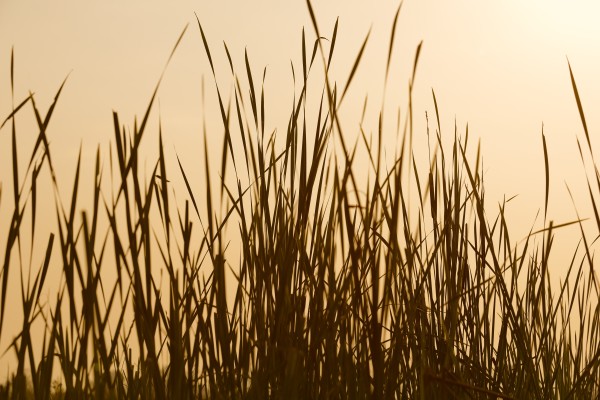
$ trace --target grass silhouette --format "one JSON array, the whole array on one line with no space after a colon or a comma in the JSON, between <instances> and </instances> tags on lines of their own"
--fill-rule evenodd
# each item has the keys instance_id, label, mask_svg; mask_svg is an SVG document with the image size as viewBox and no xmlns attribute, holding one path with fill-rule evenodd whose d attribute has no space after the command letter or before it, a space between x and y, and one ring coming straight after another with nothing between
<instances>
[{"instance_id":1,"label":"grass silhouette","mask_svg":"<svg viewBox=\"0 0 600 400\"><path fill-rule=\"evenodd\" d=\"M600 357L598 291L590 239L583 230L582 220L556 225L547 219L550 165L545 138L542 134L545 168L544 229L530 233L518 247L510 236L502 203L495 218L488 216L479 148L469 147L469 138L455 133L452 146L444 148L434 92L436 125L426 174L421 174L411 148L413 120L411 100L394 163L386 165L382 151L382 116L376 143L363 132L357 143L349 143L337 114L358 69L369 37L365 38L345 83L334 82L329 75L337 37L337 23L327 42L318 39L310 49L303 31L301 90L295 94L282 144L265 130L264 85L253 74L247 53L242 68L235 66L225 45L234 86L231 100L222 98L207 36L198 20L198 27L214 79L224 134L218 175L213 172L205 133L205 187L197 188L179 158L175 172L166 158L161 131L151 174L142 174L140 149L160 83L156 87L142 120L129 131L114 112L114 133L109 164L116 178L105 192L100 151L95 159L91 208L79 208L81 152L68 206L60 197L46 131L63 88L62 84L46 114L37 107L33 93L16 105L1 126L12 133L13 208L6 236L0 286L0 335L6 327L9 274L14 274L25 236L39 247L41 238L35 235L36 214L41 206L36 191L41 172L48 171L55 197L56 228L42 243L47 252L41 266L21 291L23 325L8 349L17 358L10 378L2 386L0 398L206 398L531 398L591 398L598 395ZM574 223L581 228L581 240L560 287L550 286L549 260L557 228ZM18 170L16 117L25 107L33 109L39 132L25 172ZM52 261L61 264L60 290L50 304L40 300ZM306 102L311 80L321 67L324 79L318 108ZM579 150L594 159L582 105L572 71L572 85L587 142ZM597 207L600 179L597 169L587 185L599 233L600 221ZM179 209L169 177L178 173L185 183L185 206ZM357 177L356 153L362 149L369 155L367 183ZM242 244L238 255L227 251L226 227L232 225ZM34 322L44 325L42 344L32 341ZM386 79L392 54L398 8L390 37ZM308 2L315 37L324 37ZM420 50L418 46L409 91L411 96ZM113 283L101 277L108 269L117 277ZM155 272L158 268L168 280L164 286ZM22 224L26 216L32 220L31 230Z\"/></svg>"}]
</instances>

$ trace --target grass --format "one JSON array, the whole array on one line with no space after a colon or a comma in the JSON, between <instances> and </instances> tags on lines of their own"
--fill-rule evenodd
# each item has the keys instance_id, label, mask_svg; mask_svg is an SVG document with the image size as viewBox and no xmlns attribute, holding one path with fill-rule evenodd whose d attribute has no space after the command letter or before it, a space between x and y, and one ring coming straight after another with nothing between
<instances>
[{"instance_id":1,"label":"grass","mask_svg":"<svg viewBox=\"0 0 600 400\"><path fill-rule=\"evenodd\" d=\"M114 137L108 162L113 179L105 186L103 160L98 150L93 177L91 206L79 207L81 152L68 204L61 198L47 131L62 85L45 115L36 105L33 93L17 104L3 123L1 135L10 131L12 167L13 179L0 190L0 206L6 207L11 188L14 206L1 229L5 238L0 291L0 335L6 330L9 275L21 273L22 328L6 350L14 355L11 377L1 386L0 398L155 398L449 398L504 399L591 398L599 395L600 369L598 285L594 272L593 241L580 219L563 225L547 220L550 164L544 135L545 182L544 227L519 242L510 237L504 202L492 217L486 203L479 147L473 148L467 135L454 134L453 145L444 148L437 102L434 95L436 125L430 135L431 150L425 174L414 156L412 145L413 116L410 100L394 162L388 165L382 153L383 108L375 141L363 132L354 144L344 134L338 112L359 67L368 34L345 82L334 82L329 74L337 36L337 21L331 36L321 33L309 1L308 5L316 37L330 37L308 45L303 31L301 89L294 97L283 141L266 132L263 83L254 77L247 53L242 68L235 66L225 45L235 90L229 100L221 94L207 36L198 20L198 26L214 78L223 126L222 150L218 173L209 161L206 134L204 151L206 184L202 188L188 175L182 161L167 160L160 131L157 157L148 176L139 167L145 156L140 151L159 86L155 89L142 120L129 131L114 112ZM559 287L550 285L550 258L557 229L569 224L580 226L581 239ZM33 109L39 131L26 171L19 171L16 118L25 108ZM56 226L46 238L35 234L37 212L52 209L50 200L38 198L39 177L47 177L54 191ZM46 251L41 266L24 271L21 254L26 241ZM580 98L572 71L571 81L587 141L580 148L582 161L594 158ZM56 297L46 302L42 297L51 265L59 265L61 279ZM598 206L600 175L596 170L587 183L596 225L600 233ZM325 78L317 108L307 101L313 77L321 72ZM369 172L365 182L358 175L357 154L360 150L368 154ZM184 206L178 208L172 176L183 178ZM241 241L239 254L228 249L227 226ZM391 59L398 8L390 38L386 77ZM409 90L411 96L420 50L418 46ZM41 343L31 339L41 325Z\"/></svg>"}]
</instances>

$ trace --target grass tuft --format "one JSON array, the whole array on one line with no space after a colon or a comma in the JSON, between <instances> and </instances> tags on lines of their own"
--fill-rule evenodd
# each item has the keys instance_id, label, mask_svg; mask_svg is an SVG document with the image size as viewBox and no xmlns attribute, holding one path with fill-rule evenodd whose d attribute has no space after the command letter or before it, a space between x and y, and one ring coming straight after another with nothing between
<instances>
[{"instance_id":1,"label":"grass tuft","mask_svg":"<svg viewBox=\"0 0 600 400\"><path fill-rule=\"evenodd\" d=\"M96 152L90 205L82 204L85 175L80 149L68 205L57 190L62 179L54 172L47 130L66 79L45 114L37 107L33 92L13 108L1 127L10 121L13 207L1 202L11 216L4 231L0 294L0 335L6 326L10 279L19 271L22 326L5 351L14 355L10 376L0 387L0 398L148 398L455 398L460 399L597 398L600 378L598 283L594 272L593 241L583 228L584 217L568 222L548 221L550 165L546 140L542 127L545 179L544 224L519 241L510 236L507 199L495 209L487 204L480 148L469 147L468 127L463 137L455 129L452 146L444 146L437 98L432 90L436 122L428 144L435 148L423 166L413 148L412 98L421 45L416 50L409 88L408 114L398 124L400 146L395 160L388 164L383 146L385 110L380 109L376 135L368 134L361 119L357 141L345 135L339 113L369 41L367 34L342 86L329 73L339 32L337 19L330 40L321 36L311 3L306 1L316 39L309 59L304 29L301 46L302 88L294 94L285 134L278 139L269 127L264 68L261 82L256 81L247 51L240 72L224 44L233 86L230 100L222 96L208 40L197 15L198 28L216 89L223 129L219 179L215 180L206 126L204 132L204 183L195 182L177 155L178 169L173 170L164 148L162 123L158 127L157 157L150 165L150 174L141 173L142 149L162 74L141 120L130 131L113 112L114 137L107 160ZM577 224L582 237L559 285L551 285L551 257L558 229ZM40 134L29 153L18 144L16 120L28 105L32 108ZM585 152L578 146L583 163L593 153L581 102L570 65L570 76L588 147ZM56 225L46 238L36 228L40 206L56 214ZM600 179L597 168L587 185L599 232L598 202ZM21 248L31 243L30 260L40 242L45 251L41 265L28 264ZM41 199L38 184L49 175L54 199ZM387 82L400 6L390 36L385 78ZM57 294L45 300L50 275L60 275ZM316 87L313 65L321 63L324 81ZM25 171L17 168L24 152L30 161ZM14 92L14 56L11 52L11 88ZM169 56L170 60L187 29L183 30ZM28 242L24 221L32 220ZM103 179L107 161L111 180ZM183 177L184 191L173 183ZM369 162L359 164L361 151ZM241 244L238 250L231 243L237 238Z\"/></svg>"}]
</instances>

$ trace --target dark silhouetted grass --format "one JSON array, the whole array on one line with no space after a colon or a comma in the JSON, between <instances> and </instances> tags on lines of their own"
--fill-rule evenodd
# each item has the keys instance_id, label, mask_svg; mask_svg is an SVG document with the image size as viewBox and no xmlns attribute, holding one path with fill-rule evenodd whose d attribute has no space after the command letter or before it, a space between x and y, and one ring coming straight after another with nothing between
<instances>
[{"instance_id":1,"label":"dark silhouetted grass","mask_svg":"<svg viewBox=\"0 0 600 400\"><path fill-rule=\"evenodd\" d=\"M502 399L593 398L599 394L600 366L598 290L591 239L585 234L581 219L571 223L581 226L581 239L560 286L550 286L550 257L557 229L565 225L547 221L550 167L545 137L542 133L545 174L544 227L519 242L510 237L504 202L496 215L487 208L479 150L455 132L452 146L443 147L437 100L434 95L436 126L429 141L437 150L430 153L425 174L413 155L412 142L413 116L410 102L394 163L385 162L382 147L383 109L375 142L363 131L354 145L344 133L338 112L359 67L368 41L368 33L345 82L336 82L328 75L337 38L337 20L331 36L308 45L303 31L301 90L295 94L283 140L266 131L264 78L255 77L247 52L241 69L236 68L225 45L230 71L215 71L208 39L198 19L203 46L213 74L223 129L220 171L209 161L208 132L204 131L204 184L191 179L182 160L167 160L159 127L158 156L147 175L140 170L140 148L158 90L157 85L141 122L128 130L114 112L114 137L108 161L96 152L91 205L80 206L81 151L69 201L61 199L46 132L63 84L45 115L30 94L4 121L1 134L12 134L12 148L1 153L12 158L12 186L7 182L1 195L14 197L11 219L2 224L4 259L1 272L0 334L6 330L8 277L21 273L21 302L23 325L7 350L15 359L9 379L1 386L0 398L98 398L173 399L196 398L417 398ZM39 132L27 169L19 171L16 116L28 106L34 111ZM22 266L20 255L24 238L46 249L41 266ZM57 214L56 227L48 237L35 236L38 208ZM41 300L50 265L61 265L59 290L49 303ZM573 73L571 81L588 144L581 152L582 161L593 152ZM318 107L307 101L312 76L324 73ZM598 230L599 172L587 181ZM37 197L38 177L50 176L55 202ZM226 100L216 82L220 72L231 73L234 91ZM368 179L358 177L357 151L367 151ZM389 70L399 9L391 33L385 79ZM239 236L239 253L228 248L229 236ZM32 342L34 325L43 327L42 342ZM103 163L108 163L113 180L106 188ZM316 38L324 38L308 3ZM186 186L173 188L171 178L179 174ZM409 89L412 93L420 48L419 44ZM174 192L186 199L179 208Z\"/></svg>"}]
</instances>

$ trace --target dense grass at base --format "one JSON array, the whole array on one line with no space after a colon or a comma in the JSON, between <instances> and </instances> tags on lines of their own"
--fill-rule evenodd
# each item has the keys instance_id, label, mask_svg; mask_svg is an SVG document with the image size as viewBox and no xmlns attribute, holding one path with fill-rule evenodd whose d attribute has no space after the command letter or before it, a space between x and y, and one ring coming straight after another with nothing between
<instances>
[{"instance_id":1,"label":"dense grass at base","mask_svg":"<svg viewBox=\"0 0 600 400\"><path fill-rule=\"evenodd\" d=\"M0 335L6 328L8 282L11 274L20 274L18 258L25 238L46 250L44 261L21 292L23 325L8 349L16 358L11 377L1 387L0 398L368 398L563 398L593 398L599 393L600 366L598 290L590 239L581 227L581 241L560 287L550 286L549 260L557 227L544 218L545 228L528 236L519 246L514 245L504 214L504 203L493 217L488 216L478 147L454 132L453 146L443 147L439 119L431 134L432 149L425 174L412 155L412 114L407 113L394 164L384 163L380 139L363 136L351 144L343 133L337 112L362 56L362 48L347 82L332 83L327 72L337 37L334 30L327 49L322 40L308 45L302 35L302 90L296 94L282 144L265 131L263 93L248 61L239 71L230 61L235 90L229 101L217 90L223 123L222 157L218 166L205 162L206 185L198 188L181 162L166 161L161 134L151 175L142 174L140 148L155 99L155 91L144 117L129 131L114 113L114 137L109 160L96 159L91 206L78 206L80 163L69 200L61 200L47 130L59 94L46 114L37 108L33 94L15 107L0 133L12 135L12 148L0 150L13 160L13 182L5 182L0 196L14 196L11 222L2 221L2 235L6 235L0 287ZM36 196L39 176L48 176L54 191L58 224L48 237L37 237L22 221L39 213L40 201ZM34 148L24 155L17 144L16 117L27 107L34 111L40 132ZM59 263L62 272L58 293L49 304L40 298L52 263ZM306 101L311 75L325 71L320 107L311 109ZM368 154L370 172L365 183L359 176L355 156L360 149ZM239 255L227 250L226 226L241 238ZM186 183L176 191L186 204L178 209L170 179L177 175ZM597 173L590 181L590 199L595 211L600 184ZM107 163L116 177L105 191L103 163ZM32 340L35 323L44 327L42 342ZM209 43L198 22L208 60L213 67ZM575 83L571 77L585 132L589 138ZM27 170L17 170L17 158L31 160ZM582 150L593 157L588 139ZM115 282L102 278L108 269ZM312 17L317 38L322 35Z\"/></svg>"}]
</instances>

